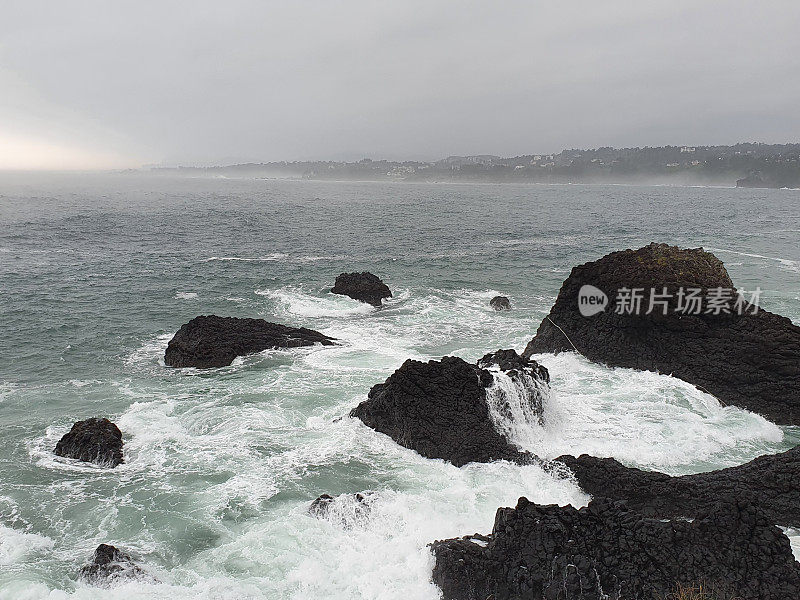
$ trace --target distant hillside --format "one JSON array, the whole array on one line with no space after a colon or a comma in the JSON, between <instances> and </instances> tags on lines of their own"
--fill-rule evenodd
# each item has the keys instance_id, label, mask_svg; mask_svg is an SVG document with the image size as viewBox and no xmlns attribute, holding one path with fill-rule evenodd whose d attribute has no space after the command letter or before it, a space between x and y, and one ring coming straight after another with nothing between
<instances>
[{"instance_id":1,"label":"distant hillside","mask_svg":"<svg viewBox=\"0 0 800 600\"><path fill-rule=\"evenodd\" d=\"M800 144L783 144L742 143L731 146L672 146L616 149L608 147L587 150L571 149L555 154L539 154L505 158L490 155L454 156L434 162L400 162L366 159L356 162L336 162L332 161L255 163L213 167L153 168L153 172L178 173L194 176L297 178L316 180L381 180L435 182L523 182L546 183L631 183L740 186L747 187L800 188Z\"/></svg>"}]
</instances>

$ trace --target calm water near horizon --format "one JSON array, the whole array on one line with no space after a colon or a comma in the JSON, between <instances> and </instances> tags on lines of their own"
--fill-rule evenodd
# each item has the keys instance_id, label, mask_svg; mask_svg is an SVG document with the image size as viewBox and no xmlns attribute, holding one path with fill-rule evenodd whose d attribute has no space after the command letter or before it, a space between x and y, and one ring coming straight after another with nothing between
<instances>
[{"instance_id":1,"label":"calm water near horizon","mask_svg":"<svg viewBox=\"0 0 800 600\"><path fill-rule=\"evenodd\" d=\"M453 353L470 361L499 348L524 349L573 266L615 251L656 241L711 250L723 261L737 287L762 290L761 305L800 324L800 191L662 187L363 183L151 177L146 175L61 175L0 173L0 461L0 598L237 598L436 599L439 593L429 580L432 559L425 545L436 539L490 531L497 507L513 505L521 494L536 502L584 505L588 499L575 484L536 467L498 463L460 468L421 457L345 415L407 358L430 359ZM679 474L733 465L798 444L800 432L728 406L672 377L599 366L570 354L537 356L553 376L545 426L527 435L528 450L548 459L565 453L613 456L627 464ZM255 317L315 329L342 341L340 346L266 352L236 360L230 367L205 371L169 369L162 364L165 345L182 323L200 314ZM124 432L126 463L111 471L55 457L51 449L74 421L93 416L111 417ZM101 541L129 549L154 578L104 590L76 582L76 572ZM370 517L351 527L307 515L308 506L320 493L379 492ZM338 272L369 270L382 277L396 295L380 310L328 292ZM511 297L512 312L493 312L487 303L497 293Z\"/></svg>"}]
</instances>

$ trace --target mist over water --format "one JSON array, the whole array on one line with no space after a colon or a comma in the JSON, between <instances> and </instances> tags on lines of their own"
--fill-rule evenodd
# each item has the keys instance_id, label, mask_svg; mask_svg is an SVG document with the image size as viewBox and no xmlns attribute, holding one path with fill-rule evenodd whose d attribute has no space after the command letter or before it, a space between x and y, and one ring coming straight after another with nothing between
<instances>
[{"instance_id":1,"label":"mist over water","mask_svg":"<svg viewBox=\"0 0 800 600\"><path fill-rule=\"evenodd\" d=\"M501 462L460 468L422 457L345 415L407 358L425 360L453 353L471 361L500 348L524 349L573 266L616 250L657 241L713 249L740 288L762 288L762 306L800 322L800 196L797 191L610 186L419 185L248 180L196 180L121 176L0 176L0 278L3 318L0 322L0 553L0 598L437 598L427 544L436 539L490 531L497 507L513 505L521 494L536 502L582 505L589 500L565 474ZM679 474L729 466L795 446L800 433L718 401L673 377L598 366L572 354L536 356L551 372L551 393L545 398L543 425L528 415L510 420L516 444L545 458L582 453L615 457L627 464ZM262 352L217 370L169 369L162 364L165 346L179 326L198 314L257 317L314 329L341 340L338 346ZM75 420L106 415L123 429L126 463L111 471L55 457L50 450ZM147 569L148 578L105 590L76 582L76 574L100 542L124 547ZM395 294L381 310L327 293L338 272L369 269L383 278ZM307 508L317 495L361 492L372 489L369 514L357 516L344 499L326 520L308 515ZM494 294L509 295L514 310L495 313L487 303Z\"/></svg>"}]
</instances>

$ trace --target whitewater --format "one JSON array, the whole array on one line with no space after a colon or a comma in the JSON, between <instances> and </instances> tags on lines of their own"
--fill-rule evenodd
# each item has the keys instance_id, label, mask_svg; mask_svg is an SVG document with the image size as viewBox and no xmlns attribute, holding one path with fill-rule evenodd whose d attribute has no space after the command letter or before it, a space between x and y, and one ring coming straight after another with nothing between
<instances>
[{"instance_id":1,"label":"whitewater","mask_svg":"<svg viewBox=\"0 0 800 600\"><path fill-rule=\"evenodd\" d=\"M520 495L540 503L584 505L590 500L566 473L502 462L458 467L422 457L347 416L373 385L383 381L407 359L427 360L455 354L471 362L499 348L524 349L573 266L615 250L658 241L717 249L737 286L763 289L762 305L800 323L800 203L796 191L598 186L423 185L152 178L141 176L5 176L0 178L0 272L3 318L0 322L0 436L0 599L124 598L291 599L436 599L429 542L490 530L497 507L514 505ZM720 402L688 384L666 375L603 367L570 353L534 356L552 375L541 422L525 408L527 390L500 376L489 393L493 421L515 444L544 458L583 453L615 457L625 464L679 475L735 465L798 445L800 432ZM338 339L341 345L261 352L216 370L170 369L162 362L166 344L181 324L200 314L258 317L313 329ZM53 456L52 448L75 420L93 416L111 417L124 432L125 464L110 470ZM127 549L145 569L146 575L105 590L78 581L75 575L100 542ZM380 310L328 292L338 272L367 269L381 276L395 294ZM323 520L307 513L310 503L321 494L347 494L372 490L367 515L343 497ZM494 312L487 303L498 293L511 297L511 312ZM793 548L800 557L800 532L789 530Z\"/></svg>"}]
</instances>

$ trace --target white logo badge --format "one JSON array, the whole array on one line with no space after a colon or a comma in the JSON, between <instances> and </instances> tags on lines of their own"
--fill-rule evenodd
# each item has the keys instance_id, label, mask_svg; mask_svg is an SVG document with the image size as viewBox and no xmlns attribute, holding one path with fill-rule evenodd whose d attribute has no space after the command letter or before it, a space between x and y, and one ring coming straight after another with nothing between
<instances>
[{"instance_id":1,"label":"white logo badge","mask_svg":"<svg viewBox=\"0 0 800 600\"><path fill-rule=\"evenodd\" d=\"M604 311L608 303L608 297L603 291L591 285L584 285L579 289L578 300L578 307L581 315L585 317L589 317Z\"/></svg>"}]
</instances>

